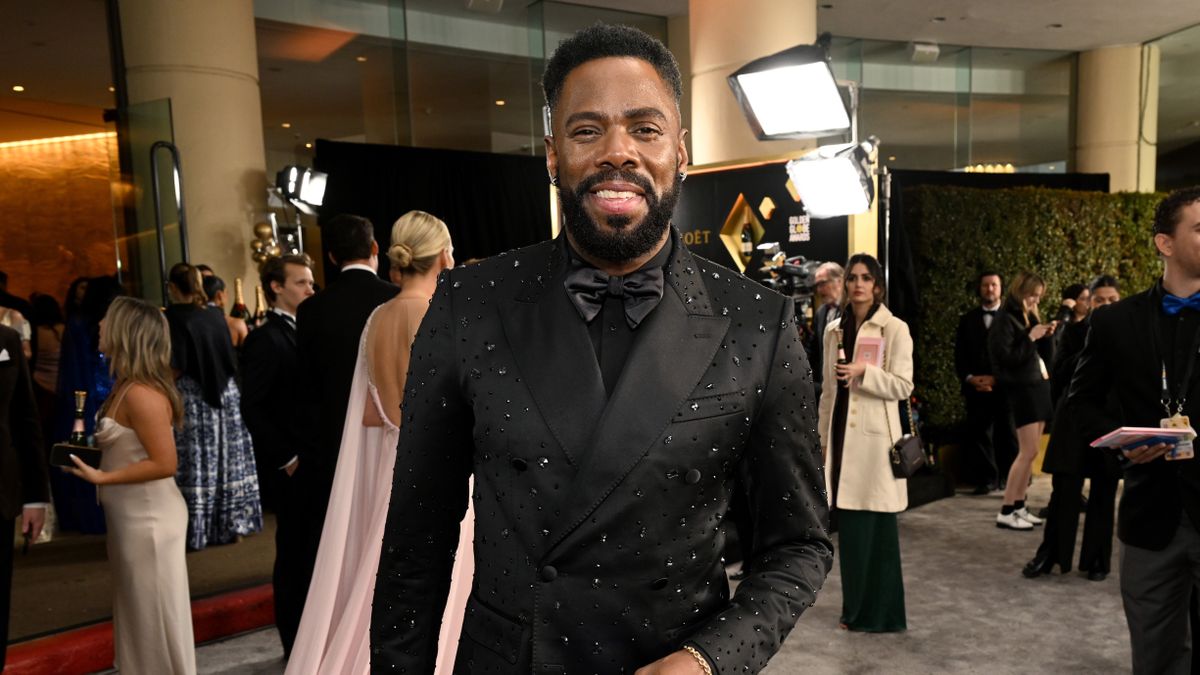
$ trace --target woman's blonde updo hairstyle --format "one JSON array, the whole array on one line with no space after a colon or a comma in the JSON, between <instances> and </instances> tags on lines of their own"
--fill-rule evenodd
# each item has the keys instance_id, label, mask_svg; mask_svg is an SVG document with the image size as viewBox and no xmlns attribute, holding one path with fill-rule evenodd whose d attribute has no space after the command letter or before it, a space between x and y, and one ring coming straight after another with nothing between
<instances>
[{"instance_id":1,"label":"woman's blonde updo hairstyle","mask_svg":"<svg viewBox=\"0 0 1200 675\"><path fill-rule=\"evenodd\" d=\"M451 247L451 239L446 223L425 211L413 210L400 217L393 226L391 234L391 245L387 252L388 257L394 267L406 274L423 274L432 269L441 253Z\"/></svg>"}]
</instances>

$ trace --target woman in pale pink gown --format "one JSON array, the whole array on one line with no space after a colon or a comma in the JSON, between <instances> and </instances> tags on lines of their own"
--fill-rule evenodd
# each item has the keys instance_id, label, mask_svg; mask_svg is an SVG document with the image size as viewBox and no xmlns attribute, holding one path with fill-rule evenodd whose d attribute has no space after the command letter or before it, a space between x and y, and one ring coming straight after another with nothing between
<instances>
[{"instance_id":1,"label":"woman in pale pink gown","mask_svg":"<svg viewBox=\"0 0 1200 675\"><path fill-rule=\"evenodd\" d=\"M390 497L403 394L412 343L435 290L439 272L454 265L449 232L442 221L424 212L412 211L401 217L393 227L389 255L394 280L402 286L400 294L374 311L363 331L331 497L321 537L321 543L297 638L286 671L287 675L355 675L369 673L369 635L372 599ZM473 511L468 510L462 524L449 595L441 627L436 673L451 673L466 603L473 577Z\"/></svg>"}]
</instances>

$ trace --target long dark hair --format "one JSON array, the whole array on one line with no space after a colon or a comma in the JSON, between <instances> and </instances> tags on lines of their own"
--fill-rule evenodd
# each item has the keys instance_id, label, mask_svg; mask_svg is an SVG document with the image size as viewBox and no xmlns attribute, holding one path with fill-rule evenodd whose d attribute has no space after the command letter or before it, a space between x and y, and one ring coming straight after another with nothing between
<instances>
[{"instance_id":1,"label":"long dark hair","mask_svg":"<svg viewBox=\"0 0 1200 675\"><path fill-rule=\"evenodd\" d=\"M849 289L847 287L853 266L860 263L867 267L867 271L874 279L873 295L875 305L883 305L886 299L886 289L884 285L884 274L882 266L874 256L866 253L856 253L849 258L845 266L844 289L843 295L845 299L843 309L843 314L850 311Z\"/></svg>"}]
</instances>

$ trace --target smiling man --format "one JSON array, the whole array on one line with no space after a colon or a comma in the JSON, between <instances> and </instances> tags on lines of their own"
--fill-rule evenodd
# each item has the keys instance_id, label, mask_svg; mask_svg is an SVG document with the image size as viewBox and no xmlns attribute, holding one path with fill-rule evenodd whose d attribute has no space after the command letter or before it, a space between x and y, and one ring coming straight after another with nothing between
<instances>
[{"instance_id":1,"label":"smiling man","mask_svg":"<svg viewBox=\"0 0 1200 675\"><path fill-rule=\"evenodd\" d=\"M438 646L439 628L471 472L475 477L475 577L453 663L455 673L633 673L655 675L756 672L764 667L822 585L832 559L812 388L790 301L687 251L671 221L688 161L679 111L680 75L674 59L660 42L632 28L597 24L564 41L548 63L543 83L554 126L546 139L547 168L562 203L564 235L445 275L415 342L372 618L373 673L444 671L455 645ZM745 493L753 535L747 543L746 578L732 597L723 567L723 521L733 492Z\"/></svg>"}]
</instances>

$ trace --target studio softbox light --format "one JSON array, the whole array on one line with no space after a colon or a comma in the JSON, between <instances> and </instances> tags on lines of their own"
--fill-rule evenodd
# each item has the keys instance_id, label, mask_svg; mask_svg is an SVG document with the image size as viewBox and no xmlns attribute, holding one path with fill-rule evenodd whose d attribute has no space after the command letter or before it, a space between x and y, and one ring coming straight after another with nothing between
<instances>
[{"instance_id":1,"label":"studio softbox light","mask_svg":"<svg viewBox=\"0 0 1200 675\"><path fill-rule=\"evenodd\" d=\"M814 138L844 133L851 128L850 114L839 91L824 47L817 45L802 45L750 62L728 77L728 82L759 140Z\"/></svg>"},{"instance_id":2,"label":"studio softbox light","mask_svg":"<svg viewBox=\"0 0 1200 675\"><path fill-rule=\"evenodd\" d=\"M874 197L874 187L870 155L875 149L878 140L872 137L860 144L837 144L824 146L786 164L786 170L809 215L815 218L824 218L861 213L869 210Z\"/></svg>"}]
</instances>

